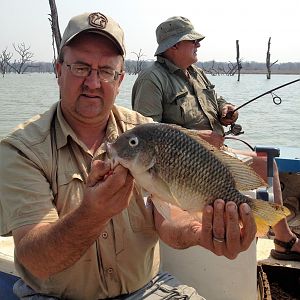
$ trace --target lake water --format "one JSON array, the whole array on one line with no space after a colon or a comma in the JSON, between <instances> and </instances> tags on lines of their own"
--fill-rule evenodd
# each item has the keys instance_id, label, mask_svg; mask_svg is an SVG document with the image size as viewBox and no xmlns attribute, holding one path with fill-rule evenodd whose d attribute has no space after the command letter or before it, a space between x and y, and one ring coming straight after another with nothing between
<instances>
[{"instance_id":1,"label":"lake water","mask_svg":"<svg viewBox=\"0 0 300 300\"><path fill-rule=\"evenodd\" d=\"M245 133L237 138L244 140L253 146L258 145L266 145L300 147L299 113L300 115L300 82L297 82L274 92L283 99L281 105L275 105L270 94L258 99L241 109L238 121L242 126ZM8 74L4 78L0 77L0 140L17 125L34 115L44 111L58 99L58 93L57 82L54 74L32 73L28 74ZM271 89L296 79L300 78L300 75L272 75L271 79L267 80L265 75L242 75L239 83L236 76L231 77L227 76L208 76L212 83L215 84L217 93L225 97L227 101L240 105ZM135 75L126 75L121 87L117 100L117 104L130 108L131 102L131 89L136 77ZM237 148L245 148L241 142L231 140L225 143Z\"/></svg>"}]
</instances>

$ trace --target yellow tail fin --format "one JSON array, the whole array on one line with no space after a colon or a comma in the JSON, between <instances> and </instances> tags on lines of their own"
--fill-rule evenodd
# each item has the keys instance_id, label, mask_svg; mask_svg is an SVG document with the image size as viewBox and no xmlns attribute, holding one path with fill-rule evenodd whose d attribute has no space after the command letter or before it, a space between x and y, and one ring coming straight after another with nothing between
<instances>
[{"instance_id":1,"label":"yellow tail fin","mask_svg":"<svg viewBox=\"0 0 300 300\"><path fill-rule=\"evenodd\" d=\"M276 224L281 220L290 215L290 213L289 209L281 205L274 203L257 199L253 199L253 208L252 208L257 227L257 236L262 236L266 235L268 231L270 226L272 227Z\"/></svg>"}]
</instances>

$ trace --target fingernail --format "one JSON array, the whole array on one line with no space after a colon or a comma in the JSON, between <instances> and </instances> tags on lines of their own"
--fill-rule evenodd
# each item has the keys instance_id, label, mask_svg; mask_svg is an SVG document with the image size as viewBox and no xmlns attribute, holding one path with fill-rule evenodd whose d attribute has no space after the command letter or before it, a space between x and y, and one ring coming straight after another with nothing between
<instances>
[{"instance_id":1,"label":"fingernail","mask_svg":"<svg viewBox=\"0 0 300 300\"><path fill-rule=\"evenodd\" d=\"M217 203L217 209L223 209L224 207L223 203Z\"/></svg>"},{"instance_id":2,"label":"fingernail","mask_svg":"<svg viewBox=\"0 0 300 300\"><path fill-rule=\"evenodd\" d=\"M237 209L237 207L235 203L228 203L226 208L228 211L235 212Z\"/></svg>"},{"instance_id":3,"label":"fingernail","mask_svg":"<svg viewBox=\"0 0 300 300\"><path fill-rule=\"evenodd\" d=\"M249 214L251 210L248 204L244 203L245 204L241 204L243 205L242 208L244 212L244 213Z\"/></svg>"},{"instance_id":4,"label":"fingernail","mask_svg":"<svg viewBox=\"0 0 300 300\"><path fill-rule=\"evenodd\" d=\"M206 212L208 213L212 213L213 211L213 209L211 205L207 205L205 208Z\"/></svg>"}]
</instances>

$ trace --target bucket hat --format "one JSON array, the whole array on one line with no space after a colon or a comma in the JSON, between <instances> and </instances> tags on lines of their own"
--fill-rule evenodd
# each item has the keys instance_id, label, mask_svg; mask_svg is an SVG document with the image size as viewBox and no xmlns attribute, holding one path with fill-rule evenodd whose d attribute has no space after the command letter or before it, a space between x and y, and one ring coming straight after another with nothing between
<instances>
[{"instance_id":1,"label":"bucket hat","mask_svg":"<svg viewBox=\"0 0 300 300\"><path fill-rule=\"evenodd\" d=\"M173 46L177 43L184 40L201 40L205 38L205 36L195 31L193 26L189 19L181 16L175 16L170 18L169 18L158 26L156 30L156 36L158 47L154 55L157 55L162 53Z\"/></svg>"},{"instance_id":2,"label":"bucket hat","mask_svg":"<svg viewBox=\"0 0 300 300\"><path fill-rule=\"evenodd\" d=\"M92 13L84 13L71 18L64 32L61 42L60 46L60 50L66 45L75 37L80 33L85 32L92 32L97 33L106 37L113 41L119 50L121 55L125 56L124 33L122 29L117 22L110 17L103 14L99 12L94 12Z\"/></svg>"}]
</instances>

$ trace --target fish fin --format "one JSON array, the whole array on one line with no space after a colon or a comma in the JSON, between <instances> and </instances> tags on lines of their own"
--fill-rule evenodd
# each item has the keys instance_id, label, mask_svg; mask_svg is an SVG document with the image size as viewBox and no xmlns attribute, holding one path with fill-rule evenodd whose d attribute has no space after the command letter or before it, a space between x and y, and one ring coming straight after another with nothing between
<instances>
[{"instance_id":1,"label":"fish fin","mask_svg":"<svg viewBox=\"0 0 300 300\"><path fill-rule=\"evenodd\" d=\"M152 195L150 198L153 204L157 210L166 220L170 221L174 221L174 216L172 216L172 205L173 207L175 206L171 204L160 199L159 197L155 196ZM200 211L187 211L194 219L200 222L202 221L202 212Z\"/></svg>"},{"instance_id":2,"label":"fish fin","mask_svg":"<svg viewBox=\"0 0 300 300\"><path fill-rule=\"evenodd\" d=\"M267 183L249 166L245 163L239 159L228 154L222 151L215 147L199 136L198 130L193 130L187 129L175 124L169 124L174 128L179 130L186 134L192 138L202 146L213 153L229 170L233 176L235 181L235 187L239 190L245 191L246 190L252 190L262 186L267 186Z\"/></svg>"},{"instance_id":3,"label":"fish fin","mask_svg":"<svg viewBox=\"0 0 300 300\"><path fill-rule=\"evenodd\" d=\"M267 186L267 183L255 172L251 166L249 166L237 158L218 150L213 152L219 160L228 168L234 179L236 189L245 191L246 190L252 190L262 186Z\"/></svg>"},{"instance_id":4,"label":"fish fin","mask_svg":"<svg viewBox=\"0 0 300 300\"><path fill-rule=\"evenodd\" d=\"M265 236L267 233L270 227L274 226L276 224L281 220L290 215L290 210L284 206L271 202L261 200L257 199L252 199L253 201L253 205L252 209L257 227L257 235L260 236Z\"/></svg>"},{"instance_id":5,"label":"fish fin","mask_svg":"<svg viewBox=\"0 0 300 300\"><path fill-rule=\"evenodd\" d=\"M154 167L148 170L151 175L151 176L153 179L153 183L156 187L156 190L160 197L169 203L180 207L180 203L174 195L171 190L169 185L163 178L159 176L155 169L155 165Z\"/></svg>"},{"instance_id":6,"label":"fish fin","mask_svg":"<svg viewBox=\"0 0 300 300\"><path fill-rule=\"evenodd\" d=\"M165 219L170 221L172 220L171 215L171 213L170 204L166 202L161 200L157 197L155 196L151 196L151 200L157 210Z\"/></svg>"}]
</instances>

